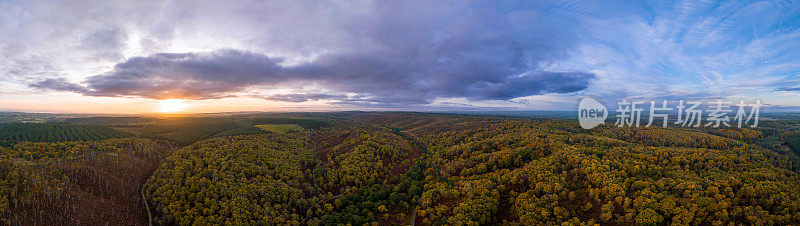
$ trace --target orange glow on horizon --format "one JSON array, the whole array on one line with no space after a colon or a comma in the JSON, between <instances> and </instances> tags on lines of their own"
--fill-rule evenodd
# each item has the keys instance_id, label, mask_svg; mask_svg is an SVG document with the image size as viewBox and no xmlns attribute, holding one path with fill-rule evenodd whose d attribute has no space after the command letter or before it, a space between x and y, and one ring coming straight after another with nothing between
<instances>
[{"instance_id":1,"label":"orange glow on horizon","mask_svg":"<svg viewBox=\"0 0 800 226\"><path fill-rule=\"evenodd\" d=\"M157 103L157 112L164 113L177 113L185 110L188 106L188 104L184 101L186 100L178 99L169 99L165 100L162 100Z\"/></svg>"},{"instance_id":2,"label":"orange glow on horizon","mask_svg":"<svg viewBox=\"0 0 800 226\"><path fill-rule=\"evenodd\" d=\"M274 101L259 98L241 97L201 100L173 99L157 100L141 98L115 97L89 97L71 93L45 92L40 94L28 95L9 94L0 99L0 111L9 111L51 113L83 114L187 114L254 111L255 112L291 112L356 110L353 108L332 106L323 101L315 101L299 103Z\"/></svg>"}]
</instances>

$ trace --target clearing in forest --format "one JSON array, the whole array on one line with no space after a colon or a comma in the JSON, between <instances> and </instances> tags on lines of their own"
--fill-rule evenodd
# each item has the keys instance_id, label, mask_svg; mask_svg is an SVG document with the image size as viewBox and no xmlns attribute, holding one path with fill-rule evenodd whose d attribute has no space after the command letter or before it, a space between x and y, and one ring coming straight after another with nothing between
<instances>
[{"instance_id":1,"label":"clearing in forest","mask_svg":"<svg viewBox=\"0 0 800 226\"><path fill-rule=\"evenodd\" d=\"M304 131L303 127L300 126L296 124L267 124L263 125L256 125L254 126L263 130L278 133L284 133L298 131Z\"/></svg>"}]
</instances>

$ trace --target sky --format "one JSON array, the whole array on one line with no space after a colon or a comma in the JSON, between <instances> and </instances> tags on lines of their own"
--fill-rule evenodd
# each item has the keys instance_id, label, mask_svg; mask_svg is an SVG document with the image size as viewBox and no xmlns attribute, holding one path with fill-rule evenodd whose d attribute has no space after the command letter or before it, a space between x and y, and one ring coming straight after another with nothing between
<instances>
[{"instance_id":1,"label":"sky","mask_svg":"<svg viewBox=\"0 0 800 226\"><path fill-rule=\"evenodd\" d=\"M0 111L84 113L114 113L276 111L394 110L415 111L496 110L575 110L581 97L592 97L609 106L623 100L761 100L769 110L800 110L800 3L792 1L346 1L81 1L0 0Z\"/></svg>"}]
</instances>

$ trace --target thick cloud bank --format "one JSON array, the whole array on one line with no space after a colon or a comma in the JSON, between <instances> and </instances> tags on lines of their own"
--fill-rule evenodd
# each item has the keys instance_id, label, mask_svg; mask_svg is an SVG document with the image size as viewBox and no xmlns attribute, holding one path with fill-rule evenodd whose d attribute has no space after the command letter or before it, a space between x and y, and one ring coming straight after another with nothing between
<instances>
[{"instance_id":1,"label":"thick cloud bank","mask_svg":"<svg viewBox=\"0 0 800 226\"><path fill-rule=\"evenodd\" d=\"M544 11L523 9L510 11L501 8L483 9L480 4L402 3L375 2L362 6L327 6L322 7L347 11L345 17L309 11L309 16L331 17L329 20L309 19L263 21L249 13L230 15L238 20L282 23L251 37L248 45L259 48L223 48L210 52L161 53L129 58L118 63L109 71L88 77L79 84L69 83L62 79L46 79L30 85L34 88L76 92L92 96L127 96L160 99L178 98L193 99L221 98L239 95L252 95L256 89L288 88L295 92L261 95L266 99L295 102L314 100L334 100L346 103L379 104L428 104L437 98L465 98L471 100L507 100L519 97L552 93L570 93L585 89L596 75L584 72L546 71L544 66L555 60L565 57L571 49L577 32L568 27L569 17L550 17ZM92 36L91 42L118 41L126 37L113 32ZM306 85L324 90L296 90ZM286 42L282 35L293 37L297 42ZM326 36L316 33L323 30L331 32ZM108 58L117 57L112 54L103 54ZM305 31L315 31L305 36Z\"/></svg>"},{"instance_id":2,"label":"thick cloud bank","mask_svg":"<svg viewBox=\"0 0 800 226\"><path fill-rule=\"evenodd\" d=\"M89 77L84 82L86 87L59 79L49 79L31 85L35 88L77 92L93 96L133 96L157 99L181 98L188 99L203 99L227 97L253 86L278 86L283 84L314 83L340 92L355 93L361 97L349 98L343 95L325 94L279 94L266 97L267 99L296 102L321 99L332 99L384 103L426 103L436 97L464 97L477 100L506 100L518 97L548 93L568 93L584 89L595 75L577 72L529 72L479 65L454 66L445 64L423 64L407 63L383 57L333 55L321 57L312 62L289 66L281 66L282 60L254 53L235 50L223 50L209 53L164 53L146 57L132 58L116 65L113 70L106 73Z\"/></svg>"}]
</instances>

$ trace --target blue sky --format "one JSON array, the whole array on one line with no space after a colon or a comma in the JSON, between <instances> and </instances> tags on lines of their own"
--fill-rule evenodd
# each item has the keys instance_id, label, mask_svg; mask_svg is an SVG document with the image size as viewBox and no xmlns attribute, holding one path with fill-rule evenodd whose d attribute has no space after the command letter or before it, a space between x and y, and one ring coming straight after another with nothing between
<instances>
[{"instance_id":1,"label":"blue sky","mask_svg":"<svg viewBox=\"0 0 800 226\"><path fill-rule=\"evenodd\" d=\"M800 55L800 3L789 1L662 1L640 2L602 1L405 1L398 3L383 1L123 1L0 1L0 110L70 112L148 113L166 104L180 104L184 112L239 111L356 110L575 110L580 97L591 96L612 107L619 100L761 100L772 110L800 110Z\"/></svg>"},{"instance_id":2,"label":"blue sky","mask_svg":"<svg viewBox=\"0 0 800 226\"><path fill-rule=\"evenodd\" d=\"M798 65L796 51L798 43L798 4L790 2L756 2L736 1L732 2L691 2L681 3L663 2L618 6L607 4L594 8L582 4L589 16L580 16L586 33L573 58L563 64L565 68L583 68L599 75L602 81L596 82L597 87L586 89L587 95L596 95L608 99L631 98L658 99L724 98L735 99L760 99L774 105L797 106L797 92L791 92L791 88L798 86Z\"/></svg>"}]
</instances>

